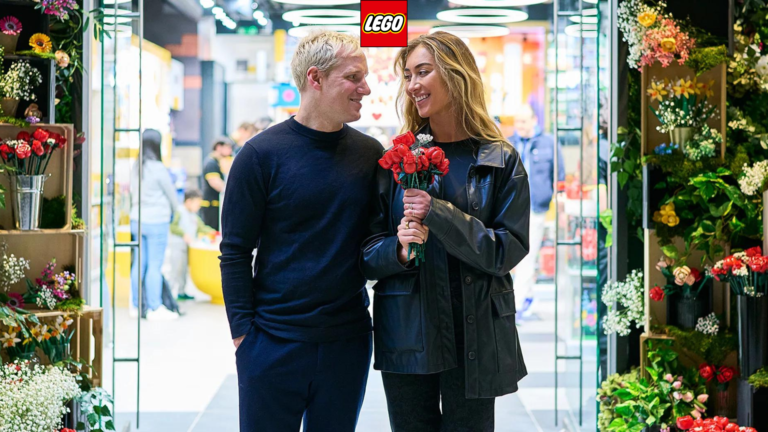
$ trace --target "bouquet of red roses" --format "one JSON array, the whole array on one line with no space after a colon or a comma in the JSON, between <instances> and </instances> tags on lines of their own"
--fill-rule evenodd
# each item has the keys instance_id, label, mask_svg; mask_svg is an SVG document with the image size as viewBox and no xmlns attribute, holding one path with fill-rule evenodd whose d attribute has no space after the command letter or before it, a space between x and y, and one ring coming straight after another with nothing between
<instances>
[{"instance_id":1,"label":"bouquet of red roses","mask_svg":"<svg viewBox=\"0 0 768 432\"><path fill-rule=\"evenodd\" d=\"M0 140L0 156L10 174L31 175L39 175L44 174L50 161L53 151L66 146L67 141L64 136L38 127L31 135L25 131L19 132L15 139L8 139Z\"/></svg>"},{"instance_id":2,"label":"bouquet of red roses","mask_svg":"<svg viewBox=\"0 0 768 432\"><path fill-rule=\"evenodd\" d=\"M432 140L431 135L421 134L417 137L409 131L394 138L393 145L383 156L379 161L381 167L388 170L392 170L394 179L403 189L416 188L425 191L434 181L436 176L445 176L449 171L450 160L446 158L443 150L436 146L426 147ZM415 250L416 265L424 261L424 244L413 243L409 245L408 256Z\"/></svg>"},{"instance_id":3,"label":"bouquet of red roses","mask_svg":"<svg viewBox=\"0 0 768 432\"><path fill-rule=\"evenodd\" d=\"M703 419L699 418L694 420L691 416L683 416L676 419L676 426L678 430L688 430L698 432L758 432L753 427L741 427L737 424L731 423L729 419L725 417L716 416L712 418Z\"/></svg>"},{"instance_id":4,"label":"bouquet of red roses","mask_svg":"<svg viewBox=\"0 0 768 432\"><path fill-rule=\"evenodd\" d=\"M716 263L712 270L713 276L719 281L728 282L736 295L759 296L768 294L768 257L763 256L761 247L757 246L735 254L731 255Z\"/></svg>"}]
</instances>

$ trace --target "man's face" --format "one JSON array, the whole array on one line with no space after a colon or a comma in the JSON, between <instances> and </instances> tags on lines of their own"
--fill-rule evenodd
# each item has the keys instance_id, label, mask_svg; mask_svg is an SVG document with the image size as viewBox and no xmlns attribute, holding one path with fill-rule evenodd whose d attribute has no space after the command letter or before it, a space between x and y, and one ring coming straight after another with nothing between
<instances>
[{"instance_id":1,"label":"man's face","mask_svg":"<svg viewBox=\"0 0 768 432\"><path fill-rule=\"evenodd\" d=\"M231 146L227 145L220 145L217 147L217 151L220 156L225 157L231 156L231 155L233 151Z\"/></svg>"},{"instance_id":2,"label":"man's face","mask_svg":"<svg viewBox=\"0 0 768 432\"><path fill-rule=\"evenodd\" d=\"M524 112L519 114L515 116L514 120L514 124L515 130L520 137L525 138L532 138L537 122L535 115L529 112Z\"/></svg>"},{"instance_id":3,"label":"man's face","mask_svg":"<svg viewBox=\"0 0 768 432\"><path fill-rule=\"evenodd\" d=\"M367 61L364 55L346 57L321 80L322 87L321 92L321 98L324 108L328 110L328 115L333 118L333 122L347 123L359 120L361 116L362 98L372 93L365 79L368 73Z\"/></svg>"}]
</instances>

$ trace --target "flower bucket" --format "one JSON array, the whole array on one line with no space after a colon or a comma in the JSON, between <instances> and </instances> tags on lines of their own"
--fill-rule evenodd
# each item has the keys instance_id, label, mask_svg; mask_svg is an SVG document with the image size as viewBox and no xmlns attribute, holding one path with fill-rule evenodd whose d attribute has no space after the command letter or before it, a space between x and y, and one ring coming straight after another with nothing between
<instances>
[{"instance_id":1,"label":"flower bucket","mask_svg":"<svg viewBox=\"0 0 768 432\"><path fill-rule=\"evenodd\" d=\"M15 228L19 230L35 230L39 229L43 200L43 194L44 184L49 175L12 175L10 179L10 195L12 203L12 209Z\"/></svg>"},{"instance_id":2,"label":"flower bucket","mask_svg":"<svg viewBox=\"0 0 768 432\"><path fill-rule=\"evenodd\" d=\"M0 101L0 108L2 108L3 116L14 117L16 116L16 112L18 108L19 104L19 99L9 98L2 98Z\"/></svg>"},{"instance_id":3,"label":"flower bucket","mask_svg":"<svg viewBox=\"0 0 768 432\"><path fill-rule=\"evenodd\" d=\"M684 149L684 145L688 143L692 139L696 132L696 128L690 127L677 127L669 131L670 137L670 143L678 144L680 149Z\"/></svg>"},{"instance_id":4,"label":"flower bucket","mask_svg":"<svg viewBox=\"0 0 768 432\"><path fill-rule=\"evenodd\" d=\"M737 295L738 319L739 351L739 364L741 376L748 377L764 366L768 365L768 296L754 297Z\"/></svg>"},{"instance_id":5,"label":"flower bucket","mask_svg":"<svg viewBox=\"0 0 768 432\"><path fill-rule=\"evenodd\" d=\"M8 35L0 32L0 44L4 49L4 55L14 54L18 43L19 35Z\"/></svg>"},{"instance_id":6,"label":"flower bucket","mask_svg":"<svg viewBox=\"0 0 768 432\"><path fill-rule=\"evenodd\" d=\"M37 356L35 350L30 352L20 352L12 354L9 351L9 359L12 363L15 360L25 361L26 360L36 364L37 360Z\"/></svg>"},{"instance_id":7,"label":"flower bucket","mask_svg":"<svg viewBox=\"0 0 768 432\"><path fill-rule=\"evenodd\" d=\"M716 388L712 389L709 400L711 403L711 412L707 411L709 415L720 416L730 418L736 418L736 386L730 384L726 390L720 390Z\"/></svg>"},{"instance_id":8,"label":"flower bucket","mask_svg":"<svg viewBox=\"0 0 768 432\"><path fill-rule=\"evenodd\" d=\"M676 326L682 329L689 330L695 329L698 319L707 315L712 312L710 298L712 285L712 281L708 280L696 297L687 297L681 294L673 294L668 297L667 306L667 324Z\"/></svg>"}]
</instances>

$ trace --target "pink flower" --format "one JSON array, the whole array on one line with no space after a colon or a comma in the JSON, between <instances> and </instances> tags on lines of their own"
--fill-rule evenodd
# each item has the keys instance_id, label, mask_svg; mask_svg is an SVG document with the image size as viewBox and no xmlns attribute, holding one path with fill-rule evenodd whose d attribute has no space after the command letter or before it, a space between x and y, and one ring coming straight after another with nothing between
<instances>
[{"instance_id":1,"label":"pink flower","mask_svg":"<svg viewBox=\"0 0 768 432\"><path fill-rule=\"evenodd\" d=\"M682 398L685 402L690 402L693 400L693 396L692 393L688 392L684 394Z\"/></svg>"},{"instance_id":2,"label":"pink flower","mask_svg":"<svg viewBox=\"0 0 768 432\"><path fill-rule=\"evenodd\" d=\"M679 381L675 381L672 385L673 388L676 389L680 389L682 385L683 384Z\"/></svg>"},{"instance_id":3,"label":"pink flower","mask_svg":"<svg viewBox=\"0 0 768 432\"><path fill-rule=\"evenodd\" d=\"M22 294L12 292L7 294L9 298L6 304L10 309L15 310L19 308L23 309L25 306Z\"/></svg>"},{"instance_id":4,"label":"pink flower","mask_svg":"<svg viewBox=\"0 0 768 432\"><path fill-rule=\"evenodd\" d=\"M676 391L676 392L673 393L673 397L677 400L680 400L682 397L681 393Z\"/></svg>"},{"instance_id":5,"label":"pink flower","mask_svg":"<svg viewBox=\"0 0 768 432\"><path fill-rule=\"evenodd\" d=\"M698 410L695 410L691 411L691 416L697 419L699 419L701 418L701 414Z\"/></svg>"},{"instance_id":6,"label":"pink flower","mask_svg":"<svg viewBox=\"0 0 768 432\"><path fill-rule=\"evenodd\" d=\"M707 394L702 394L696 397L697 400L702 403L706 403L708 399L709 395Z\"/></svg>"},{"instance_id":7,"label":"pink flower","mask_svg":"<svg viewBox=\"0 0 768 432\"><path fill-rule=\"evenodd\" d=\"M664 378L665 380L671 383L674 381L674 377L670 374L666 374Z\"/></svg>"},{"instance_id":8,"label":"pink flower","mask_svg":"<svg viewBox=\"0 0 768 432\"><path fill-rule=\"evenodd\" d=\"M12 36L19 35L22 30L22 26L20 21L16 17L12 16L7 16L7 17L0 19L0 29L4 34Z\"/></svg>"},{"instance_id":9,"label":"pink flower","mask_svg":"<svg viewBox=\"0 0 768 432\"><path fill-rule=\"evenodd\" d=\"M648 30L643 37L642 46L642 50L645 54L642 57L639 66L648 65L652 65L657 60L665 67L669 66L678 56L677 62L682 65L687 60L691 50L695 47L695 40L689 37L687 33L681 31L678 25L672 19L666 18L660 20L658 27Z\"/></svg>"}]
</instances>

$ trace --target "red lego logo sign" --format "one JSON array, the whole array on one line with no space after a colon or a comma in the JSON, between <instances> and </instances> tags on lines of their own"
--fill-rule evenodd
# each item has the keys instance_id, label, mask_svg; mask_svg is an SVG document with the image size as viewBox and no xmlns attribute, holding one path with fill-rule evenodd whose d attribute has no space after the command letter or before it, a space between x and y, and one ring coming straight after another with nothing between
<instances>
[{"instance_id":1,"label":"red lego logo sign","mask_svg":"<svg viewBox=\"0 0 768 432\"><path fill-rule=\"evenodd\" d=\"M407 0L384 1L380 0L361 0L361 47L406 47L408 40L407 13Z\"/></svg>"}]
</instances>

